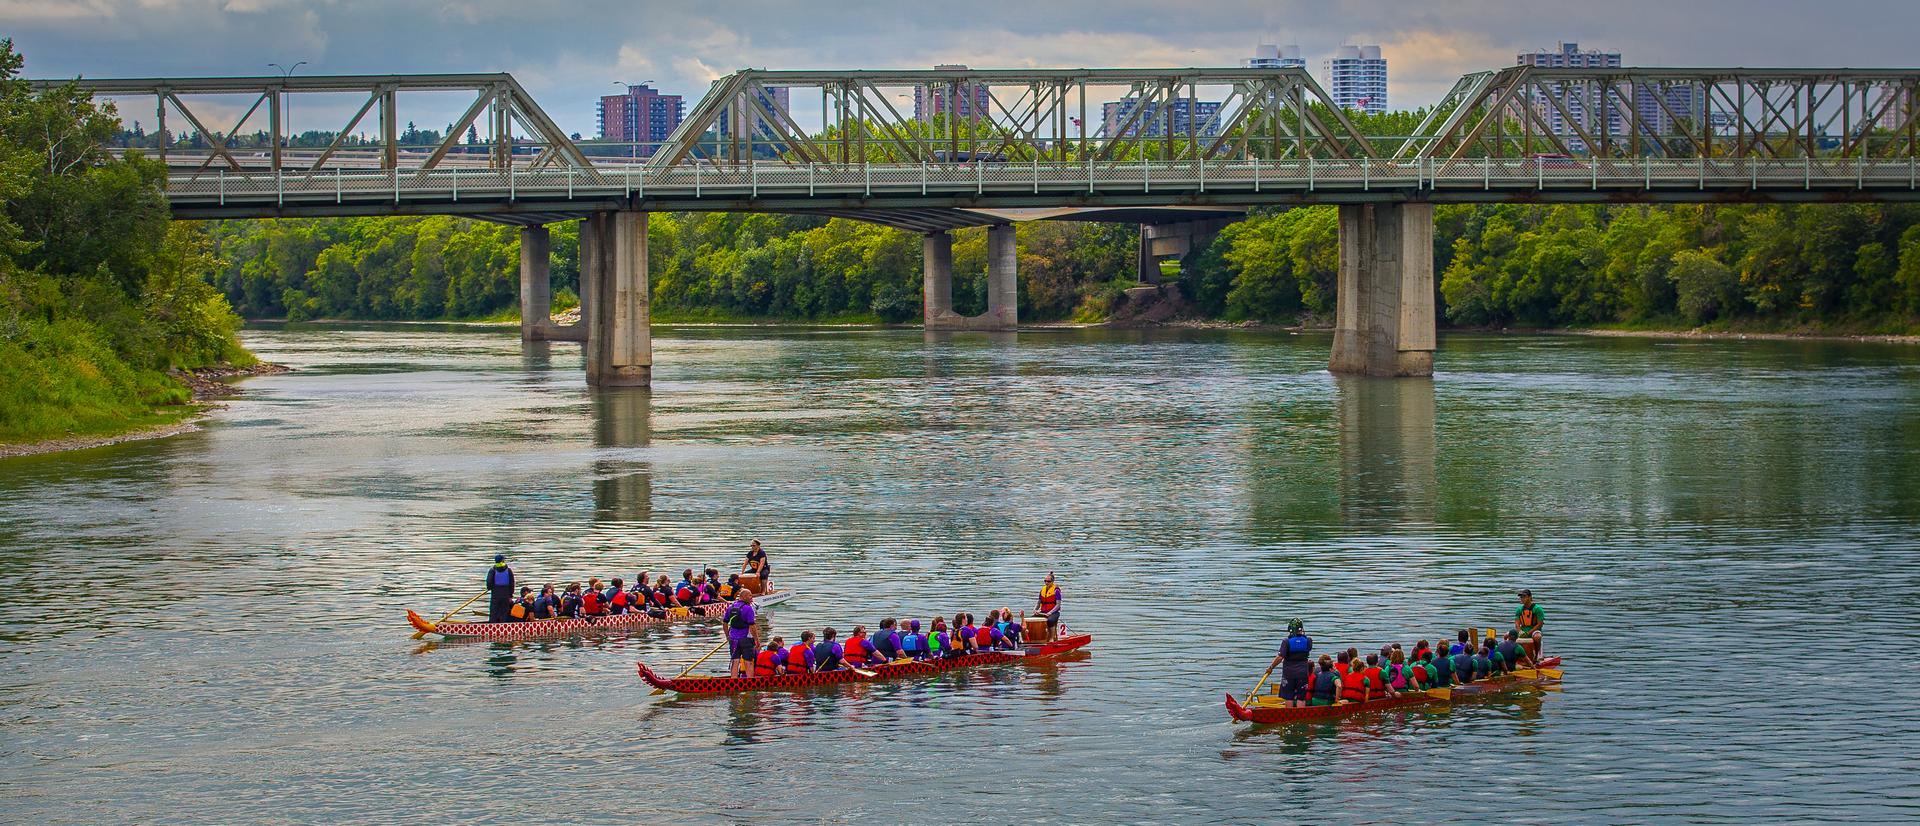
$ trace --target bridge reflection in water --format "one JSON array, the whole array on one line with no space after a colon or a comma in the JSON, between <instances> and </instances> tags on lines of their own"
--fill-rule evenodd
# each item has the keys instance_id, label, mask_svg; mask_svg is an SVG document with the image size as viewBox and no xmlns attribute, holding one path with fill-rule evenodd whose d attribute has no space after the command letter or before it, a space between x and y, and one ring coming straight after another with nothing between
<instances>
[{"instance_id":1,"label":"bridge reflection in water","mask_svg":"<svg viewBox=\"0 0 1920 826\"><path fill-rule=\"evenodd\" d=\"M1437 497L1435 389L1431 380L1399 380L1363 377L1343 377L1336 380L1340 459L1339 504L1342 523L1432 524L1436 520Z\"/></svg>"},{"instance_id":2,"label":"bridge reflection in water","mask_svg":"<svg viewBox=\"0 0 1920 826\"><path fill-rule=\"evenodd\" d=\"M644 521L652 516L652 469L650 460L620 455L622 448L644 448L650 446L652 401L650 389L642 387L592 389L591 403L594 431L594 446L600 455L592 464L595 518L602 521Z\"/></svg>"}]
</instances>

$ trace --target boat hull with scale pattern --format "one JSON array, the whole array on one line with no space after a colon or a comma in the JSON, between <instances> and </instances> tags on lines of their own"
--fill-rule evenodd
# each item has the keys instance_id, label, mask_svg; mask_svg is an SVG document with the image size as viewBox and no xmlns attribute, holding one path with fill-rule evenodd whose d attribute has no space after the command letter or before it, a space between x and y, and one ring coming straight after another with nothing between
<instances>
[{"instance_id":1,"label":"boat hull with scale pattern","mask_svg":"<svg viewBox=\"0 0 1920 826\"><path fill-rule=\"evenodd\" d=\"M1518 674L1493 678L1450 688L1446 700L1424 691L1359 703L1346 703L1329 706L1288 707L1266 704L1267 697L1257 698L1253 705L1244 705L1229 693L1226 698L1226 708L1234 721L1261 724L1282 724L1311 720L1342 717L1394 708L1435 704L1442 705L1458 700L1490 696L1513 690L1557 684L1561 679L1557 676L1548 676L1544 670L1557 670L1562 660L1558 657L1549 657L1541 662L1541 669L1522 669Z\"/></svg>"},{"instance_id":2,"label":"boat hull with scale pattern","mask_svg":"<svg viewBox=\"0 0 1920 826\"><path fill-rule=\"evenodd\" d=\"M845 683L866 682L936 674L954 670L991 665L1027 662L1055 657L1085 647L1093 639L1089 633L1062 638L1016 651L993 651L935 660L897 661L864 669L874 675L870 677L849 669L831 671L744 678L710 676L665 678L655 673L642 661L637 667L640 678L654 688L686 694L727 694L758 691L792 690Z\"/></svg>"},{"instance_id":3,"label":"boat hull with scale pattern","mask_svg":"<svg viewBox=\"0 0 1920 826\"><path fill-rule=\"evenodd\" d=\"M685 614L670 612L668 616L661 618L638 612L587 619L560 619L517 622L429 622L410 609L407 613L408 622L417 630L425 634L436 634L447 640L511 641L560 637L648 627L675 623L719 620L729 603L713 603L690 610ZM773 606L791 599L794 591L782 590L754 598L755 608Z\"/></svg>"}]
</instances>

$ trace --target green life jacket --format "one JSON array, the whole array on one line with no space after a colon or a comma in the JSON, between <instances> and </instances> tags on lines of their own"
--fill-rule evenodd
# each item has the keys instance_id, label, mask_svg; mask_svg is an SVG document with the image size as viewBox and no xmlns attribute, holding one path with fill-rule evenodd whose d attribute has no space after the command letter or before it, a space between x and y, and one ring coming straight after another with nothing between
<instances>
[{"instance_id":1,"label":"green life jacket","mask_svg":"<svg viewBox=\"0 0 1920 826\"><path fill-rule=\"evenodd\" d=\"M930 652L937 653L941 651L942 646L937 635L931 633L927 636Z\"/></svg>"}]
</instances>

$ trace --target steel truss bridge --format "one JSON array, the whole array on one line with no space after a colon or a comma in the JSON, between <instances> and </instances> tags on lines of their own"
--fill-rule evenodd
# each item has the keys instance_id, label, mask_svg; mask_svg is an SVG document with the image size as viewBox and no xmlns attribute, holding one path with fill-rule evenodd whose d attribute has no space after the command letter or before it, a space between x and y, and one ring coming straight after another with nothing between
<instances>
[{"instance_id":1,"label":"steel truss bridge","mask_svg":"<svg viewBox=\"0 0 1920 826\"><path fill-rule=\"evenodd\" d=\"M1303 69L1148 69L787 72L746 70L719 79L665 143L604 145L571 140L509 74L73 80L96 96L151 101L161 138L197 135L195 152L155 142L172 172L167 192L181 218L456 213L526 224L609 209L819 211L890 222L918 210L916 229L939 225L942 210L1059 207L1242 207L1265 204L1520 201L1902 200L1920 198L1920 142L1916 140L1920 70L1804 69L1555 69L1519 67L1464 76L1411 136L1364 136ZM464 112L436 146L405 146L398 140L402 101L420 93L471 95ZM359 103L324 149L287 147L286 113L296 99L327 97ZM245 113L228 128L200 113L223 101ZM232 144L251 127L266 132L265 144L242 151ZM915 99L944 110L934 117L914 117Z\"/></svg>"},{"instance_id":2,"label":"steel truss bridge","mask_svg":"<svg viewBox=\"0 0 1920 826\"><path fill-rule=\"evenodd\" d=\"M1365 135L1301 69L1131 69L787 72L749 70L720 78L665 142L622 144L570 140L509 74L167 78L35 82L42 88L70 83L136 111L152 101L174 215L186 219L454 213L521 225L522 337L584 340L588 383L601 386L646 385L652 370L646 247L650 211L775 211L843 216L923 232L924 322L928 330L1007 330L1018 324L1014 220L1119 220L1141 223L1141 273L1158 274L1152 258L1191 250L1230 218L1258 205L1338 204L1341 257L1331 370L1372 375L1429 376L1436 347L1431 212L1438 202L1920 201L1920 69L1514 68L1463 76L1410 136ZM549 319L548 223L582 217L580 263L584 325L557 329ZM952 311L952 228L987 226L988 312L965 318ZM304 111L352 111L321 147L292 147L287 114L297 98ZM449 106L401 109L429 96L455 96L466 108L437 143L409 146L399 123L438 120ZM214 111L242 113L223 131L208 118Z\"/></svg>"}]
</instances>

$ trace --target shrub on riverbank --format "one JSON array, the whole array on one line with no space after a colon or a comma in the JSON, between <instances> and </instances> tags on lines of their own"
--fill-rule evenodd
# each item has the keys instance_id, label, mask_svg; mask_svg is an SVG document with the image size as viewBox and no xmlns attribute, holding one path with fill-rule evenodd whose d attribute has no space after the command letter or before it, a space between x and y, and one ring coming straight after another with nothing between
<instances>
[{"instance_id":1,"label":"shrub on riverbank","mask_svg":"<svg viewBox=\"0 0 1920 826\"><path fill-rule=\"evenodd\" d=\"M18 77L22 62L8 41L0 41L0 278L0 442L23 442L74 434L100 434L177 419L189 412L190 391L165 370L254 361L234 337L239 321L222 295L204 279L216 266L201 229L171 223L163 195L164 169L137 155L119 159L105 149L118 124L112 112L71 87L35 94Z\"/></svg>"}]
</instances>

